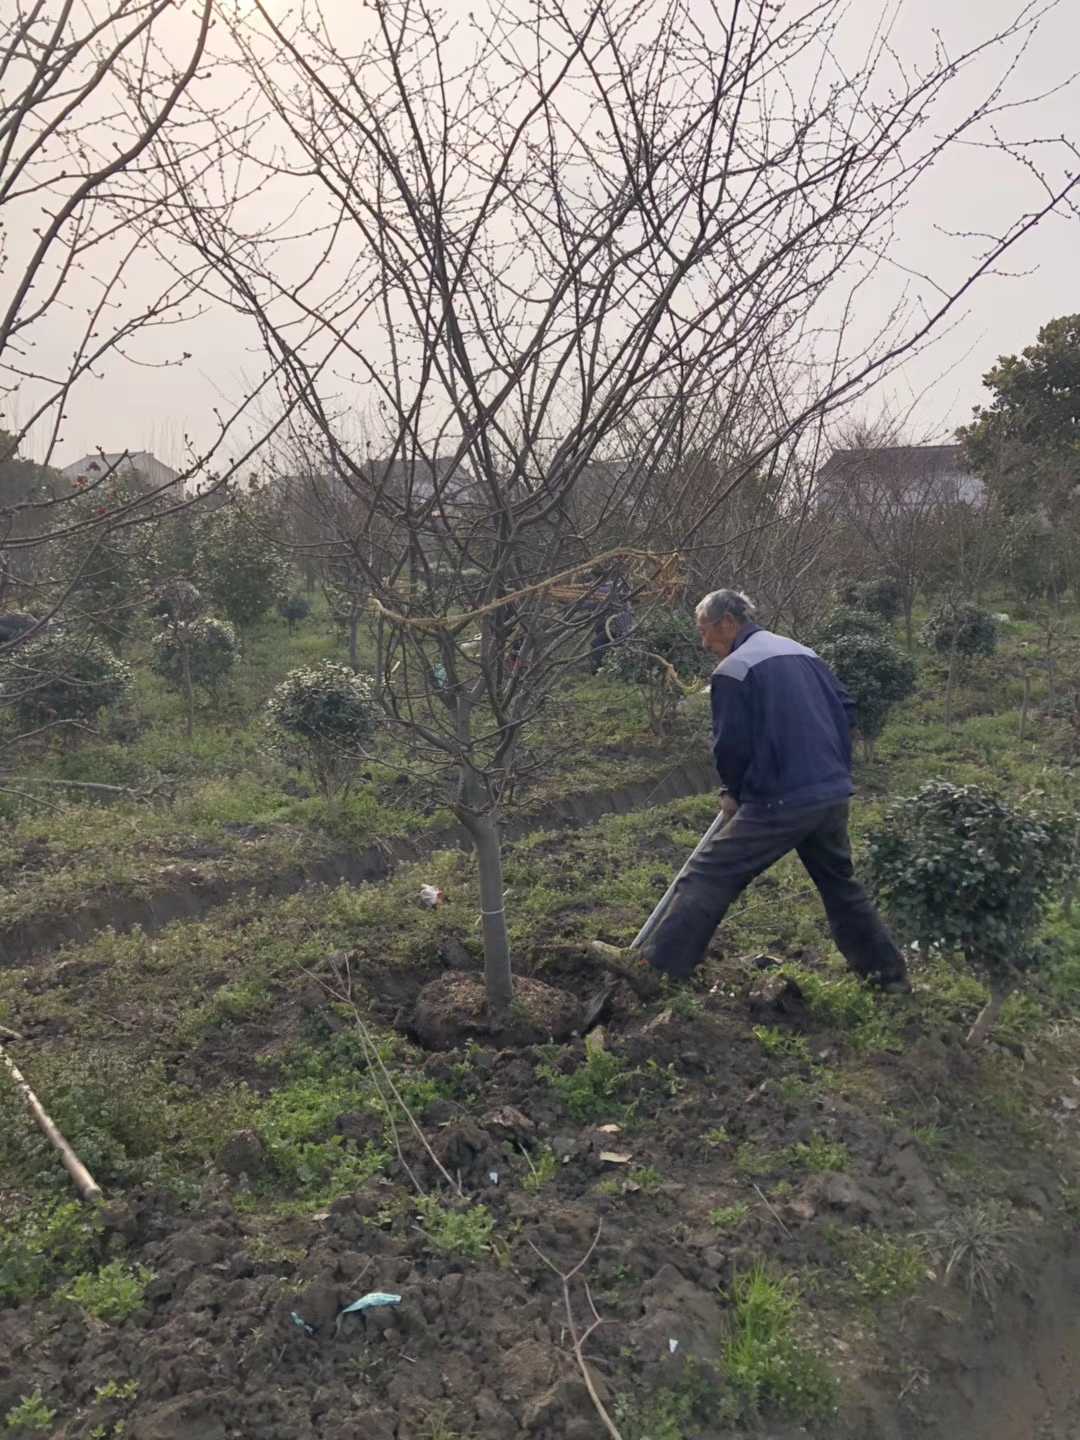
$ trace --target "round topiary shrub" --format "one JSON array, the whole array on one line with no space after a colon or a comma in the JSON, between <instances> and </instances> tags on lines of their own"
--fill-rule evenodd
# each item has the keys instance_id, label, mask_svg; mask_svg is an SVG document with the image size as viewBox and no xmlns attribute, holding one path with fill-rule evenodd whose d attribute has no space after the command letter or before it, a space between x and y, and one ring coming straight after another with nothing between
<instances>
[{"instance_id":1,"label":"round topiary shrub","mask_svg":"<svg viewBox=\"0 0 1080 1440\"><path fill-rule=\"evenodd\" d=\"M840 597L844 605L852 609L871 613L890 623L898 618L903 608L903 591L898 581L888 575L850 583L841 588Z\"/></svg>"},{"instance_id":2,"label":"round topiary shrub","mask_svg":"<svg viewBox=\"0 0 1080 1440\"><path fill-rule=\"evenodd\" d=\"M311 614L311 605L307 598L299 595L290 595L282 599L278 605L278 614L287 621L290 632L294 629L296 624L306 619Z\"/></svg>"},{"instance_id":3,"label":"round topiary shrub","mask_svg":"<svg viewBox=\"0 0 1080 1440\"><path fill-rule=\"evenodd\" d=\"M195 585L185 580L179 579L168 583L158 592L150 609L150 614L154 617L171 622L192 621L199 615L203 607L203 601L201 593Z\"/></svg>"},{"instance_id":4,"label":"round topiary shrub","mask_svg":"<svg viewBox=\"0 0 1080 1440\"><path fill-rule=\"evenodd\" d=\"M240 652L236 631L230 623L213 617L203 617L192 621L175 623L153 637L152 667L172 688L182 688L188 679L208 691L214 693L233 670Z\"/></svg>"},{"instance_id":5,"label":"round topiary shrub","mask_svg":"<svg viewBox=\"0 0 1080 1440\"><path fill-rule=\"evenodd\" d=\"M907 941L917 941L921 948L958 952L989 981L992 999L968 1038L985 1038L1015 978L1015 971L1034 959L1033 934L1047 904L1073 862L1063 823L1013 806L978 786L957 786L937 780L893 804L868 839L868 877L877 896Z\"/></svg>"},{"instance_id":6,"label":"round topiary shrub","mask_svg":"<svg viewBox=\"0 0 1080 1440\"><path fill-rule=\"evenodd\" d=\"M670 729L682 693L681 678L702 675L704 655L693 617L683 610L656 607L646 613L627 638L615 642L608 649L602 665L602 673L646 688L646 702L651 726L658 735Z\"/></svg>"},{"instance_id":7,"label":"round topiary shrub","mask_svg":"<svg viewBox=\"0 0 1080 1440\"><path fill-rule=\"evenodd\" d=\"M915 688L916 673L913 662L890 640L879 633L840 633L819 645L818 652L847 689L856 706L858 726L863 736L868 758L873 758L875 745L894 706L910 696Z\"/></svg>"},{"instance_id":8,"label":"round topiary shrub","mask_svg":"<svg viewBox=\"0 0 1080 1440\"><path fill-rule=\"evenodd\" d=\"M625 639L611 646L604 660L603 669L604 673L631 683L647 683L663 666L661 661L667 661L679 675L701 674L703 666L703 652L693 617L684 610L664 607L654 607L643 615Z\"/></svg>"},{"instance_id":9,"label":"round topiary shrub","mask_svg":"<svg viewBox=\"0 0 1080 1440\"><path fill-rule=\"evenodd\" d=\"M868 610L845 606L838 606L831 611L814 631L811 637L811 645L816 649L852 635L870 636L884 640L888 638L888 627L881 617Z\"/></svg>"},{"instance_id":10,"label":"round topiary shrub","mask_svg":"<svg viewBox=\"0 0 1080 1440\"><path fill-rule=\"evenodd\" d=\"M968 603L950 603L938 607L927 620L920 637L924 645L940 654L968 658L992 656L997 646L997 625L992 615Z\"/></svg>"},{"instance_id":11,"label":"round topiary shrub","mask_svg":"<svg viewBox=\"0 0 1080 1440\"><path fill-rule=\"evenodd\" d=\"M56 722L89 722L102 709L117 704L128 692L132 683L132 672L108 647L94 636L55 631L36 639L15 651L3 666L3 689L20 725L28 729Z\"/></svg>"},{"instance_id":12,"label":"round topiary shrub","mask_svg":"<svg viewBox=\"0 0 1080 1440\"><path fill-rule=\"evenodd\" d=\"M365 757L364 746L377 727L378 711L373 678L326 659L319 666L293 670L277 688L267 703L265 721L273 750L288 763L306 766L327 800L347 793Z\"/></svg>"}]
</instances>

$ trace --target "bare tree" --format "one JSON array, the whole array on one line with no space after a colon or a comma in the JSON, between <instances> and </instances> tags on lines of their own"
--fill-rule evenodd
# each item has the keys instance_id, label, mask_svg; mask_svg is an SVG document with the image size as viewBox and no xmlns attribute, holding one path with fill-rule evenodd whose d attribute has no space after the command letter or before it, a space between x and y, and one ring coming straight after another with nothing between
<instances>
[{"instance_id":1,"label":"bare tree","mask_svg":"<svg viewBox=\"0 0 1080 1440\"><path fill-rule=\"evenodd\" d=\"M210 474L230 430L274 377L272 365L231 410L218 414L211 439L200 446L186 441L183 466L164 482L133 484L128 452L115 453L79 486L68 482L52 467L76 392L128 366L169 370L191 359L171 337L175 328L204 312L207 266L188 254L186 267L156 252L156 211L169 186L154 147L173 130L188 135L189 105L210 67L208 42L215 6L208 0L181 9L168 0L93 0L82 6L63 0L54 8L16 0L0 17L0 269L5 297L0 306L0 464L21 481L0 496L0 575L14 582L23 603L33 602L40 624L23 632L17 643L24 643L103 573L105 551L131 545L131 531L192 503L191 481L209 489L245 461L243 452ZM188 142L187 159L195 169L209 155L202 141ZM35 462L18 458L34 440Z\"/></svg>"},{"instance_id":2,"label":"bare tree","mask_svg":"<svg viewBox=\"0 0 1080 1440\"><path fill-rule=\"evenodd\" d=\"M282 373L286 406L303 412L303 440L320 467L393 537L389 566L358 558L383 624L383 702L422 763L452 776L455 808L478 851L489 1004L503 1011L512 995L498 828L500 808L531 758L522 737L538 724L592 630L618 566L629 589L665 584L674 550L689 549L752 477L772 476L785 448L924 344L961 295L1077 183L1045 180L1039 204L976 255L962 284L938 290L933 305L896 309L873 338L853 343L832 299L852 268L882 264L893 216L944 150L988 124L1006 100L997 85L963 119L946 124L939 108L955 76L990 51L1023 45L1041 11L1026 5L1013 24L959 57L936 51L915 71L894 63L887 16L861 68L845 74L833 47L841 0L779 10L764 0L703 7L688 0L596 0L574 16L559 0L494 0L458 24L422 0L383 0L345 31L313 3L283 19L258 0L250 13L228 12L229 39L249 80L249 126L217 125L218 167L192 165L175 137L160 135L162 225L220 277L234 312L248 315ZM748 419L762 373L784 374L791 389L758 433ZM219 173L234 191L259 187L260 212L221 202ZM355 413L371 416L369 454L348 442Z\"/></svg>"}]
</instances>

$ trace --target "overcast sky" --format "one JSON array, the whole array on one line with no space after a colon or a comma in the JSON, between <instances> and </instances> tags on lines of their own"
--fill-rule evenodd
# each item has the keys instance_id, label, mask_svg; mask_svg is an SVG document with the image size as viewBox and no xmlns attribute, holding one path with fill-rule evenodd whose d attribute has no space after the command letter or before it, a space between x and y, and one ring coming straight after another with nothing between
<instances>
[{"instance_id":1,"label":"overcast sky","mask_svg":"<svg viewBox=\"0 0 1080 1440\"><path fill-rule=\"evenodd\" d=\"M151 449L166 461L179 459L185 434L204 444L212 429L212 411L237 399L263 364L248 333L224 308L215 308L185 330L131 349L146 365L108 364L100 377L79 387L72 397L55 461L64 464L92 450ZM1053 316L1080 311L1080 230L1074 217L1050 217L1012 252L1006 273L980 281L946 333L861 410L865 415L882 406L897 414L913 408L908 428L913 439L939 438L966 420L980 397L981 376L1000 354L1015 352L1032 341L1039 326ZM964 275L974 243L950 232L994 232L1036 201L1039 191L1013 160L989 150L969 148L953 152L921 186L915 202L899 217L892 275L883 275L859 300L873 323L888 305L900 277L910 272L954 283ZM1005 24L1017 12L1018 0L907 0L894 38L900 57L914 66L929 52L934 26L951 54ZM1014 96L1032 95L1061 85L1080 61L1080 0L1067 0L1048 16L1009 80ZM1074 87L1025 110L1006 113L1001 125L1011 140L1062 136L1080 139L1080 92ZM1003 66L1000 52L962 77L949 103L958 111L969 104ZM853 0L843 40L854 56L866 39L867 17L877 14L876 5ZM359 24L370 23L354 0L339 0L338 22L353 13ZM154 365L181 348L192 354L181 367L162 369ZM63 354L59 334L54 336L57 358ZM148 266L142 281L151 294Z\"/></svg>"}]
</instances>

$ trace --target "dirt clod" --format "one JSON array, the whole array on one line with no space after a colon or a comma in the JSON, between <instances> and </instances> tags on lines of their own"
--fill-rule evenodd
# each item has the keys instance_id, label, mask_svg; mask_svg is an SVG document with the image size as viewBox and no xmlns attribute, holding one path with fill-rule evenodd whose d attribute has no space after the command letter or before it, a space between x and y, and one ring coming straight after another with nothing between
<instances>
[{"instance_id":1,"label":"dirt clod","mask_svg":"<svg viewBox=\"0 0 1080 1440\"><path fill-rule=\"evenodd\" d=\"M574 996L538 981L523 977L516 979L514 1001L509 1014L496 1020L489 1011L482 979L474 975L451 971L432 981L422 989L417 999L412 1023L416 1036L428 1049L445 1050L479 1039L501 1046L520 1046L567 1038L578 1022L578 1006Z\"/></svg>"}]
</instances>

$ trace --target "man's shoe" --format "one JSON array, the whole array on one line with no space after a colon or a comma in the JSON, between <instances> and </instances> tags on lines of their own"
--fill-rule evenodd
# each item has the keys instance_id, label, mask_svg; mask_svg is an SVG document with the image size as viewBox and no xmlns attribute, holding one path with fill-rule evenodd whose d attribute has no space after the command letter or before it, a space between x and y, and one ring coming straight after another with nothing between
<instances>
[{"instance_id":1,"label":"man's shoe","mask_svg":"<svg viewBox=\"0 0 1080 1440\"><path fill-rule=\"evenodd\" d=\"M663 976L652 967L641 951L629 947L621 948L598 941L591 941L589 947L591 953L597 957L608 972L626 982L642 1000L654 999L663 992Z\"/></svg>"},{"instance_id":2,"label":"man's shoe","mask_svg":"<svg viewBox=\"0 0 1080 1440\"><path fill-rule=\"evenodd\" d=\"M905 971L888 974L883 974L879 972L870 974L865 977L868 984L881 993L891 995L906 995L912 993L912 985Z\"/></svg>"}]
</instances>

